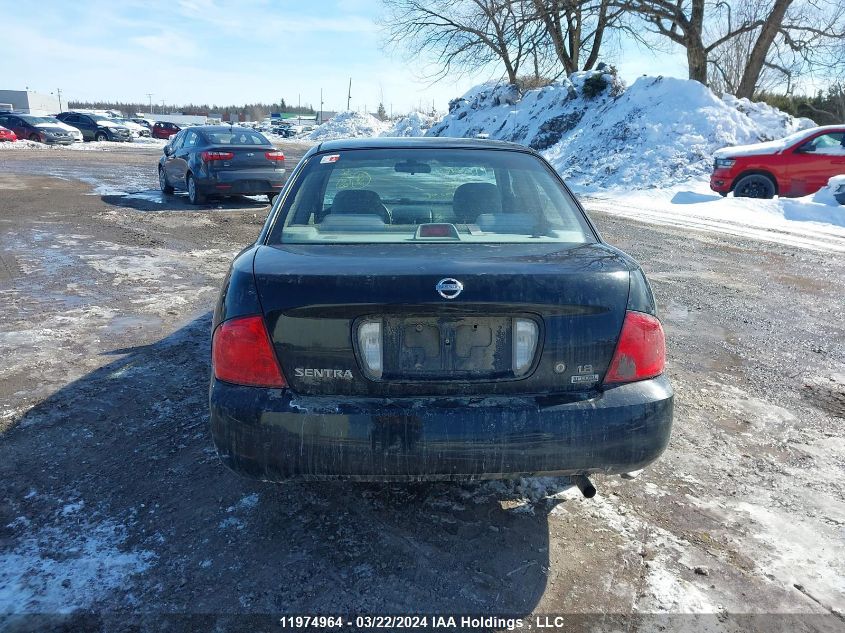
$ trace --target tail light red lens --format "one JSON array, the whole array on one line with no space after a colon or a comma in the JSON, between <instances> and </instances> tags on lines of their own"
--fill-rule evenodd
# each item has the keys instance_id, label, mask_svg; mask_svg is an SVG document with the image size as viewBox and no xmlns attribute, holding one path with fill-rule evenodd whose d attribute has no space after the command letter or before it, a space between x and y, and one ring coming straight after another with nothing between
<instances>
[{"instance_id":1,"label":"tail light red lens","mask_svg":"<svg viewBox=\"0 0 845 633\"><path fill-rule=\"evenodd\" d=\"M219 380L240 385L277 388L282 388L288 386L277 362L262 316L250 316L230 320L219 325L213 335L212 348L212 360L214 375Z\"/></svg>"},{"instance_id":2,"label":"tail light red lens","mask_svg":"<svg viewBox=\"0 0 845 633\"><path fill-rule=\"evenodd\" d=\"M204 162L208 162L222 160L230 160L234 158L234 152L210 151L205 151L201 153L201 158Z\"/></svg>"},{"instance_id":3,"label":"tail light red lens","mask_svg":"<svg viewBox=\"0 0 845 633\"><path fill-rule=\"evenodd\" d=\"M265 152L265 156L268 160L275 161L284 161L285 159L284 153L280 151L268 151L270 152Z\"/></svg>"},{"instance_id":4,"label":"tail light red lens","mask_svg":"<svg viewBox=\"0 0 845 633\"><path fill-rule=\"evenodd\" d=\"M663 373L665 364L665 337L660 321L654 316L640 312L628 311L626 315L614 355L604 380L604 384L615 384L631 382L652 378Z\"/></svg>"}]
</instances>

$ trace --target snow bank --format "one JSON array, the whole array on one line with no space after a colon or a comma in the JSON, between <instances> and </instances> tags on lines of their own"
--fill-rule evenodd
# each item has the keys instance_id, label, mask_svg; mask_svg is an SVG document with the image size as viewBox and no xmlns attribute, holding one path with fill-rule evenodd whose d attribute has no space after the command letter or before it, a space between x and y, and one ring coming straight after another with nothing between
<instances>
[{"instance_id":1,"label":"snow bank","mask_svg":"<svg viewBox=\"0 0 845 633\"><path fill-rule=\"evenodd\" d=\"M49 149L50 146L40 143L27 140L24 139L10 142L6 141L0 143L0 151L7 150L32 150Z\"/></svg>"},{"instance_id":2,"label":"snow bank","mask_svg":"<svg viewBox=\"0 0 845 633\"><path fill-rule=\"evenodd\" d=\"M451 102L449 114L428 131L430 136L475 137L481 135L531 146L542 152L570 183L583 190L612 187L641 188L670 185L706 175L710 170L714 151L725 146L746 144L779 138L814 125L809 119L796 119L769 106L730 96L723 99L698 82L665 77L641 77L628 88L613 74L590 71L576 73L566 80L519 95L513 86L483 84Z\"/></svg>"},{"instance_id":3,"label":"snow bank","mask_svg":"<svg viewBox=\"0 0 845 633\"><path fill-rule=\"evenodd\" d=\"M84 151L107 151L115 149L136 149L163 148L167 141L165 140L146 137L136 138L131 142L94 141L90 142L77 142L70 145L49 145L27 140L20 140L12 142L0 142L0 151L7 150L48 150L57 149Z\"/></svg>"},{"instance_id":4,"label":"snow bank","mask_svg":"<svg viewBox=\"0 0 845 633\"><path fill-rule=\"evenodd\" d=\"M389 125L368 114L348 111L339 113L329 120L318 127L304 138L311 140L323 141L342 138L365 137L371 137L378 136L387 131Z\"/></svg>"},{"instance_id":5,"label":"snow bank","mask_svg":"<svg viewBox=\"0 0 845 633\"><path fill-rule=\"evenodd\" d=\"M438 121L437 117L432 116L419 112L413 112L398 119L389 130L382 134L383 136L396 137L411 137L422 136Z\"/></svg>"},{"instance_id":6,"label":"snow bank","mask_svg":"<svg viewBox=\"0 0 845 633\"><path fill-rule=\"evenodd\" d=\"M815 194L800 198L778 198L767 200L729 197L725 198L710 190L707 181L693 181L675 186L645 191L611 191L601 194L586 195L581 198L589 212L597 211L625 217L644 222L708 232L721 233L826 252L845 253L845 207L838 204L833 196L831 186L845 185L845 175L831 179L831 184Z\"/></svg>"}]
</instances>

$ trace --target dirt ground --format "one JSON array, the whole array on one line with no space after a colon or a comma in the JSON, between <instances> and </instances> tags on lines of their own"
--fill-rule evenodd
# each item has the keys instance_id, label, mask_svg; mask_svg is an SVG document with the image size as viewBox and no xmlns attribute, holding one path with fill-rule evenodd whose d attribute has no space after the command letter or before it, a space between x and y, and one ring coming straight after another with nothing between
<instances>
[{"instance_id":1,"label":"dirt ground","mask_svg":"<svg viewBox=\"0 0 845 633\"><path fill-rule=\"evenodd\" d=\"M118 149L111 151L10 151L0 153L0 621L0 630L192 631L279 630L282 614L334 615L400 613L506 615L521 618L525 629L583 630L842 631L845 621L845 260L839 255L712 233L645 224L594 210L591 214L607 240L641 261L653 284L668 337L668 372L676 389L675 432L665 456L634 481L596 477L598 497L586 501L562 479L457 485L261 484L234 477L216 459L207 428L210 313L231 256L256 238L268 210L267 202L246 197L192 208L182 196L163 197L156 190L154 150ZM291 170L305 147L284 146ZM508 623L477 622L473 629L508 629ZM540 614L569 614L562 620L541 620Z\"/></svg>"}]
</instances>

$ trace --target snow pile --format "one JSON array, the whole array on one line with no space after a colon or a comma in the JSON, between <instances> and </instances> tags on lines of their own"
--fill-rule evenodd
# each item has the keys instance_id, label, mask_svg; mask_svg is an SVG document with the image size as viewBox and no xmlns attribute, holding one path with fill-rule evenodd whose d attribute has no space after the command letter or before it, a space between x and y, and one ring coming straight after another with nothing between
<instances>
[{"instance_id":1,"label":"snow pile","mask_svg":"<svg viewBox=\"0 0 845 633\"><path fill-rule=\"evenodd\" d=\"M24 139L8 142L9 141L0 142L0 151L7 150L30 150L49 149L50 146L40 143Z\"/></svg>"},{"instance_id":2,"label":"snow pile","mask_svg":"<svg viewBox=\"0 0 845 633\"><path fill-rule=\"evenodd\" d=\"M839 175L829 179L827 185L813 195L808 197L812 198L812 202L820 204L835 206L845 204L845 175ZM838 223L845 226L845 206L841 206L841 212L840 216L844 219Z\"/></svg>"},{"instance_id":3,"label":"snow pile","mask_svg":"<svg viewBox=\"0 0 845 633\"><path fill-rule=\"evenodd\" d=\"M388 124L381 121L371 115L349 111L336 114L333 118L319 126L315 130L305 137L310 140L323 141L343 138L364 137L370 137L379 136L388 130Z\"/></svg>"},{"instance_id":4,"label":"snow pile","mask_svg":"<svg viewBox=\"0 0 845 633\"><path fill-rule=\"evenodd\" d=\"M724 198L710 190L707 181L694 181L679 185L645 191L610 191L599 194L586 194L581 199L590 213L596 211L630 218L638 221L699 231L719 233L793 246L824 252L845 253L845 206L841 206L835 201L830 184L817 193L800 198L757 199L728 197ZM835 186L845 183L845 175L833 179Z\"/></svg>"},{"instance_id":5,"label":"snow pile","mask_svg":"<svg viewBox=\"0 0 845 633\"><path fill-rule=\"evenodd\" d=\"M669 185L709 175L714 151L725 146L745 144L777 138L814 125L809 119L796 119L764 104L756 104L733 97L724 100L696 81L659 77L641 77L628 89L614 74L583 70L563 81L519 95L513 86L482 84L450 103L449 114L428 131L429 136L470 137L483 136L527 145L542 152L570 183L582 189L618 187L641 188Z\"/></svg>"},{"instance_id":6,"label":"snow pile","mask_svg":"<svg viewBox=\"0 0 845 633\"><path fill-rule=\"evenodd\" d=\"M722 99L726 104L744 114L755 123L760 130L761 134L760 140L765 141L781 138L801 129L816 126L815 122L807 118L800 118L796 119L784 113L778 109L763 102L753 102L746 98L739 98L729 94L723 94Z\"/></svg>"},{"instance_id":7,"label":"snow pile","mask_svg":"<svg viewBox=\"0 0 845 633\"><path fill-rule=\"evenodd\" d=\"M419 112L413 112L398 119L394 124L383 136L396 137L413 137L422 136L438 121L437 117L432 116Z\"/></svg>"}]
</instances>

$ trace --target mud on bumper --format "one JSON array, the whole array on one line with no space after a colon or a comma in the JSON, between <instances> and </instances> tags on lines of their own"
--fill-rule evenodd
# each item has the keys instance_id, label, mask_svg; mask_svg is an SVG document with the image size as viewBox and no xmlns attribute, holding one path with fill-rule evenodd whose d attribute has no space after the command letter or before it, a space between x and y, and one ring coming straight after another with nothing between
<instances>
[{"instance_id":1,"label":"mud on bumper","mask_svg":"<svg viewBox=\"0 0 845 633\"><path fill-rule=\"evenodd\" d=\"M656 459L668 444L672 425L673 393L668 378L660 377L609 389L588 400L562 402L542 397L413 398L395 399L302 397L285 390L243 387L212 380L210 395L212 436L224 465L243 476L272 481L294 479L418 480L496 478L535 474L622 473L640 469Z\"/></svg>"}]
</instances>

